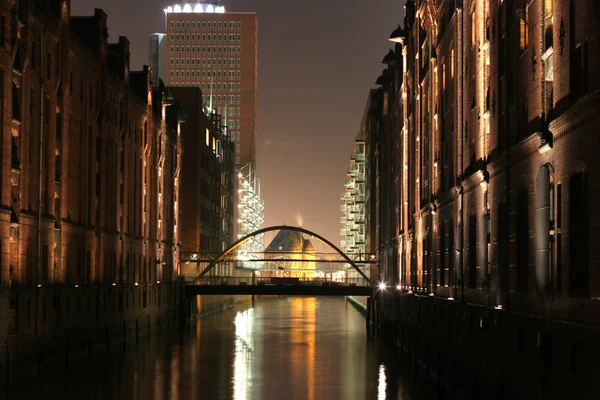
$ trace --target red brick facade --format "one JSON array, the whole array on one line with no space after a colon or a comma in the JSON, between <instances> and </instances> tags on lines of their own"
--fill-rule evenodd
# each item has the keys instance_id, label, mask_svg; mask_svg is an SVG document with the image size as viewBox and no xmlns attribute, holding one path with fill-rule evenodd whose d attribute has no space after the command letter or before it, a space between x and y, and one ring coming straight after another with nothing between
<instances>
[{"instance_id":1,"label":"red brick facade","mask_svg":"<svg viewBox=\"0 0 600 400\"><path fill-rule=\"evenodd\" d=\"M178 199L181 150L177 114L162 112L169 102L164 89L151 90L150 70L129 72L129 41L121 36L117 43L107 43L107 15L98 9L92 17L70 17L69 2L51 1L47 4L32 0L8 1L0 3L0 86L2 91L2 160L2 217L0 221L0 278L3 285L126 283L168 281L175 277L178 264L179 238L178 211L173 207Z\"/></svg>"},{"instance_id":2,"label":"red brick facade","mask_svg":"<svg viewBox=\"0 0 600 400\"><path fill-rule=\"evenodd\" d=\"M600 117L600 5L595 1L548 0L510 1L408 0L404 25L391 34L396 46L383 60L387 67L377 82L382 88L371 94L367 146L370 150L370 177L378 177L368 197L378 199L377 206L371 205L370 226L375 227L382 280L399 289L401 310L389 304L385 307L410 320L422 310L440 309L439 313L426 313L420 327L443 320L445 309L469 320L476 318L481 327L499 318L512 318L512 326L471 336L475 345L485 337L498 339L498 347L512 353L513 338L533 344L537 333L537 349L526 356L543 358L550 371L533 368L525 355L519 382L539 373L542 379L568 374L568 357L572 357L571 371L592 365L583 359L584 352L598 352L600 348L592 338L600 308L600 249L594 238L600 237L599 162L600 136L596 133ZM430 331L422 337L448 345L458 345L451 337L439 338ZM500 357L502 362L486 371L493 375L505 360L491 349L479 356ZM566 387L582 377L563 378ZM586 372L580 373L586 379L592 376Z\"/></svg>"}]
</instances>

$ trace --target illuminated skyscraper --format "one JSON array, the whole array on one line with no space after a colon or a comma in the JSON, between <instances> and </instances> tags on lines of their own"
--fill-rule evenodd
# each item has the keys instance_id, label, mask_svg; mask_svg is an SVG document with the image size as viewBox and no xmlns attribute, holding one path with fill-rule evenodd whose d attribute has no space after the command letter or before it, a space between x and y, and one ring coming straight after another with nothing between
<instances>
[{"instance_id":1,"label":"illuminated skyscraper","mask_svg":"<svg viewBox=\"0 0 600 400\"><path fill-rule=\"evenodd\" d=\"M255 13L247 13L225 12L225 7L202 3L171 5L165 9L166 21L166 86L193 86L202 88L205 105L211 107L224 117L227 112L228 129L234 135L235 149L235 164L240 165L251 164L256 166L256 127L257 71L257 19Z\"/></svg>"}]
</instances>

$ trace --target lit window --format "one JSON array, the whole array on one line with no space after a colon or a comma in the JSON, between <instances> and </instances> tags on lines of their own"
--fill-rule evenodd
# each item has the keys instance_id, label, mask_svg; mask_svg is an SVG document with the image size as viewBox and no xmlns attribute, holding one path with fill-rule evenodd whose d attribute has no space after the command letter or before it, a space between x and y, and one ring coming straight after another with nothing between
<instances>
[{"instance_id":1,"label":"lit window","mask_svg":"<svg viewBox=\"0 0 600 400\"><path fill-rule=\"evenodd\" d=\"M451 50L450 61L450 72L451 78L454 78L454 65L455 61L454 57L455 55L453 47Z\"/></svg>"},{"instance_id":2,"label":"lit window","mask_svg":"<svg viewBox=\"0 0 600 400\"><path fill-rule=\"evenodd\" d=\"M525 6L524 13L520 17L520 49L523 53L523 51L527 50L529 41L528 22L528 12L529 6Z\"/></svg>"},{"instance_id":3,"label":"lit window","mask_svg":"<svg viewBox=\"0 0 600 400\"><path fill-rule=\"evenodd\" d=\"M471 15L471 28L472 40L471 44L474 45L475 45L477 40L476 21L476 13L474 10Z\"/></svg>"},{"instance_id":4,"label":"lit window","mask_svg":"<svg viewBox=\"0 0 600 400\"><path fill-rule=\"evenodd\" d=\"M442 89L445 90L446 88L446 66L445 62L442 66Z\"/></svg>"}]
</instances>

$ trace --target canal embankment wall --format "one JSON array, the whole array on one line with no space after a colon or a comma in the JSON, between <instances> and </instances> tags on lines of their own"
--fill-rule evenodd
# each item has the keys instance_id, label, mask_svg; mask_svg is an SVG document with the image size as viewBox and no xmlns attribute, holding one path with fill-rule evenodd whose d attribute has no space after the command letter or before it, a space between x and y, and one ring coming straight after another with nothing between
<instances>
[{"instance_id":1,"label":"canal embankment wall","mask_svg":"<svg viewBox=\"0 0 600 400\"><path fill-rule=\"evenodd\" d=\"M392 340L398 354L423 371L440 387L448 391L454 398L521 399L539 398L556 399L570 398L575 394L582 398L598 398L600 391L595 383L596 376L600 372L596 360L600 350L600 331L592 326L565 322L558 319L548 319L543 316L514 312L427 296L394 294L379 297L376 303L380 333Z\"/></svg>"},{"instance_id":2,"label":"canal embankment wall","mask_svg":"<svg viewBox=\"0 0 600 400\"><path fill-rule=\"evenodd\" d=\"M126 286L119 285L106 287L53 287L6 289L0 290L0 382L10 380L20 375L31 375L53 365L65 365L73 358L109 350L112 345L121 343L134 342L141 336L149 334L156 329L171 328L204 315L216 312L250 299L248 296L198 296L194 298L186 298L183 283L145 284Z\"/></svg>"},{"instance_id":3,"label":"canal embankment wall","mask_svg":"<svg viewBox=\"0 0 600 400\"><path fill-rule=\"evenodd\" d=\"M367 316L367 297L361 296L347 296L347 301L355 307L363 316Z\"/></svg>"}]
</instances>

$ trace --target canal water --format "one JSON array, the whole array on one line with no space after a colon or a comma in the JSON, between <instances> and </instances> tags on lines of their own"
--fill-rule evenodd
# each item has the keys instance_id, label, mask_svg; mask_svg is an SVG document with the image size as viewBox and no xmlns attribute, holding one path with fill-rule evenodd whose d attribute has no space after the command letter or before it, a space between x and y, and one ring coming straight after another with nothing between
<instances>
[{"instance_id":1,"label":"canal water","mask_svg":"<svg viewBox=\"0 0 600 400\"><path fill-rule=\"evenodd\" d=\"M107 354L96 355L71 363L67 371L59 367L54 371L49 371L38 385L21 386L12 389L10 399L196 399L271 400L337 399L350 400L415 399L401 379L401 368L390 351L367 334L364 317L344 298L312 297L262 297L216 314L203 317L190 327L177 332L162 331L123 346L116 346Z\"/></svg>"}]
</instances>

